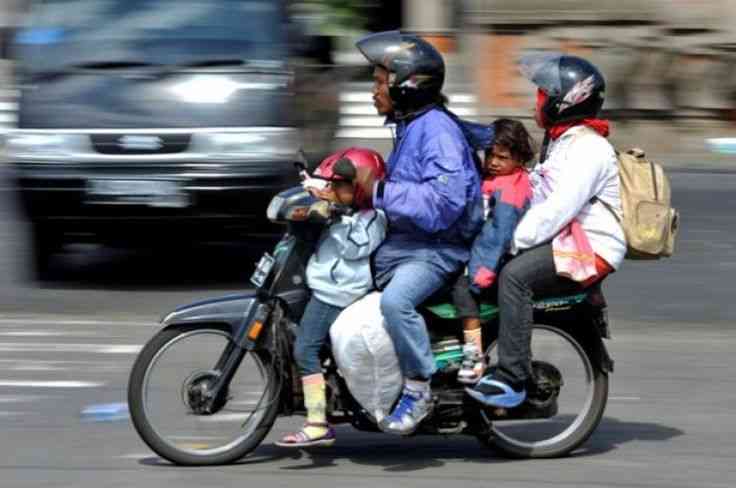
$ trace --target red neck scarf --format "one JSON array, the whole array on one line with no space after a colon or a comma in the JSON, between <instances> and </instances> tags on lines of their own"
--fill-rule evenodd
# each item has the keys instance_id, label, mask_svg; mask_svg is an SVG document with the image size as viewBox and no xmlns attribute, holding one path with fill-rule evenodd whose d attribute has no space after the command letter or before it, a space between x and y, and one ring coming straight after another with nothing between
<instances>
[{"instance_id":1,"label":"red neck scarf","mask_svg":"<svg viewBox=\"0 0 736 488\"><path fill-rule=\"evenodd\" d=\"M565 123L558 124L548 129L548 131L552 140L556 140L572 127L580 125L585 125L604 137L608 136L610 132L610 122L604 119L590 118L579 120L577 120Z\"/></svg>"}]
</instances>

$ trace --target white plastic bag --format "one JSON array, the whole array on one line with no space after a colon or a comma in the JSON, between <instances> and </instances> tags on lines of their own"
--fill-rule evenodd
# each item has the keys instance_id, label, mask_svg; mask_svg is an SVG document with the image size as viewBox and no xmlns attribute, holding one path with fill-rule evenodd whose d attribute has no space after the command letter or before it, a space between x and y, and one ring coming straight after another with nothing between
<instances>
[{"instance_id":1,"label":"white plastic bag","mask_svg":"<svg viewBox=\"0 0 736 488\"><path fill-rule=\"evenodd\" d=\"M390 410L402 389L402 377L393 343L385 329L383 317L380 310L380 292L374 292L357 301L345 309L338 317L330 330L333 354L340 373L344 378L352 395L369 414L373 415L376 421L380 421Z\"/></svg>"}]
</instances>

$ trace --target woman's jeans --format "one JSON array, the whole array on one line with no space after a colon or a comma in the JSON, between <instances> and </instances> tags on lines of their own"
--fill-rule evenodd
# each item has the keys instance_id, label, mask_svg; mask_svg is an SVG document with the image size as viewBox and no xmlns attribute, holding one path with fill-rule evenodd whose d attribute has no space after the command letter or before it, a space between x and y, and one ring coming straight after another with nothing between
<instances>
[{"instance_id":1,"label":"woman's jeans","mask_svg":"<svg viewBox=\"0 0 736 488\"><path fill-rule=\"evenodd\" d=\"M384 317L387 329L395 347L402 373L405 378L428 380L436 370L429 337L425 322L422 316L416 311L416 307L441 288L449 277L447 273L433 263L421 261L412 261L398 265L390 281L384 290L381 299L381 310Z\"/></svg>"},{"instance_id":2,"label":"woman's jeans","mask_svg":"<svg viewBox=\"0 0 736 488\"><path fill-rule=\"evenodd\" d=\"M305 376L322 372L319 354L325 342L331 326L344 308L331 305L323 302L312 296L305 309L303 314L294 348L294 355L301 375Z\"/></svg>"},{"instance_id":3,"label":"woman's jeans","mask_svg":"<svg viewBox=\"0 0 736 488\"><path fill-rule=\"evenodd\" d=\"M579 283L557 275L554 263L551 244L547 244L529 250L510 260L501 271L499 279L499 302L500 316L498 346L498 360L497 375L518 390L531 376L531 333L533 321L533 300L581 292L582 287Z\"/></svg>"}]
</instances>

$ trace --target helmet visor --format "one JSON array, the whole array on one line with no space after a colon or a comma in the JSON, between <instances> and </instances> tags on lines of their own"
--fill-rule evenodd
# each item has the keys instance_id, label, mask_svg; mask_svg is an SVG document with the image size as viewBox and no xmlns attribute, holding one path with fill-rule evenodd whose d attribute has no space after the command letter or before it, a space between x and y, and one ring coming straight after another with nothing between
<instances>
[{"instance_id":1,"label":"helmet visor","mask_svg":"<svg viewBox=\"0 0 736 488\"><path fill-rule=\"evenodd\" d=\"M534 52L521 57L519 61L519 68L523 76L528 79L552 97L561 94L561 75L560 64L563 55L561 53L549 52Z\"/></svg>"},{"instance_id":2,"label":"helmet visor","mask_svg":"<svg viewBox=\"0 0 736 488\"><path fill-rule=\"evenodd\" d=\"M380 66L390 71L391 67L392 54L399 52L402 48L402 36L400 31L387 31L368 35L355 42L358 49L372 65Z\"/></svg>"}]
</instances>

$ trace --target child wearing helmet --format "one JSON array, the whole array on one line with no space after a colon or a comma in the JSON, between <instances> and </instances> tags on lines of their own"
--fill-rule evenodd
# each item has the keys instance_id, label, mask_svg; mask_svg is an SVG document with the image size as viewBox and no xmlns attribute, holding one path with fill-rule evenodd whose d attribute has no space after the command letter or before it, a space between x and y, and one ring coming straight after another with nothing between
<instances>
[{"instance_id":1,"label":"child wearing helmet","mask_svg":"<svg viewBox=\"0 0 736 488\"><path fill-rule=\"evenodd\" d=\"M353 212L336 217L323 232L306 269L307 284L313 293L303 314L294 348L294 356L301 374L308 420L300 431L287 434L276 445L295 448L332 445L335 441L335 431L327 424L325 385L319 354L325 342L330 327L342 310L372 289L373 281L369 260L371 254L384 239L387 225L386 217L382 211L373 209L371 199L355 184L338 175L335 167L348 162L356 168L370 172L376 180L382 180L385 173L385 166L381 155L369 149L351 148L326 157L313 175L329 182L324 189L310 189L311 193L320 199L351 208Z\"/></svg>"},{"instance_id":2,"label":"child wearing helmet","mask_svg":"<svg viewBox=\"0 0 736 488\"><path fill-rule=\"evenodd\" d=\"M485 368L479 307L478 303L481 292L495 286L498 274L511 247L514 231L519 221L529 206L531 195L529 176L525 167L534 157L533 140L521 122L509 119L498 119L491 126L494 133L493 144L486 149L483 167L484 176L482 187L486 220L481 232L476 238L471 249L471 257L468 267L468 273L460 276L453 287L452 296L459 316L463 322L465 358L458 374L458 381L467 384L475 384L484 373Z\"/></svg>"}]
</instances>

